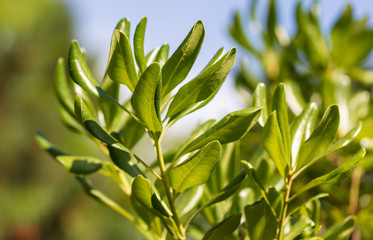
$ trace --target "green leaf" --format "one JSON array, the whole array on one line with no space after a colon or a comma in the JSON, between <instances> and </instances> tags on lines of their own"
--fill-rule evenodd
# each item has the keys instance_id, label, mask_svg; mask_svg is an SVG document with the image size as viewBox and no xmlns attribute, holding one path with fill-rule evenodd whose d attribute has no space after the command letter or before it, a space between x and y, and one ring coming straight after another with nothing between
<instances>
[{"instance_id":1,"label":"green leaf","mask_svg":"<svg viewBox=\"0 0 373 240\"><path fill-rule=\"evenodd\" d=\"M300 148L298 157L296 163L296 168L299 169L306 165L309 166L314 163L313 159L318 155L326 150L336 135L338 129L340 116L339 115L339 109L337 105L332 105L326 110L321 120L312 133L308 140L302 144Z\"/></svg>"},{"instance_id":2,"label":"green leaf","mask_svg":"<svg viewBox=\"0 0 373 240\"><path fill-rule=\"evenodd\" d=\"M129 38L130 34L130 22L128 18L124 18L120 20L117 25L115 29L116 29L123 33Z\"/></svg>"},{"instance_id":3,"label":"green leaf","mask_svg":"<svg viewBox=\"0 0 373 240\"><path fill-rule=\"evenodd\" d=\"M342 221L344 222L334 224L334 225L327 230L322 236L325 240L348 240L357 223L357 220L355 216L349 216Z\"/></svg>"},{"instance_id":4,"label":"green leaf","mask_svg":"<svg viewBox=\"0 0 373 240\"><path fill-rule=\"evenodd\" d=\"M229 52L217 62L197 76L197 77L182 87L180 89L175 96L171 103L167 113L166 118L170 117L206 99L215 92L215 91L221 84L233 66L236 52L236 48L234 48Z\"/></svg>"},{"instance_id":5,"label":"green leaf","mask_svg":"<svg viewBox=\"0 0 373 240\"><path fill-rule=\"evenodd\" d=\"M283 204L281 195L280 194L274 187L270 187L267 192L269 207L273 209L274 214L278 220L280 218L282 211Z\"/></svg>"},{"instance_id":6,"label":"green leaf","mask_svg":"<svg viewBox=\"0 0 373 240\"><path fill-rule=\"evenodd\" d=\"M316 104L314 103L309 103L303 110L302 112L296 119L293 123L290 130L291 134L292 144L291 143L292 149L292 162L291 166L293 167L297 158L302 143L310 136L313 124L315 121L318 115L318 109Z\"/></svg>"},{"instance_id":7,"label":"green leaf","mask_svg":"<svg viewBox=\"0 0 373 240\"><path fill-rule=\"evenodd\" d=\"M230 26L229 31L231 35L234 39L236 41L242 46L249 51L253 53L255 54L253 55L258 55L258 54L246 36L246 35L243 29L239 13L237 11L234 16L234 23Z\"/></svg>"},{"instance_id":8,"label":"green leaf","mask_svg":"<svg viewBox=\"0 0 373 240\"><path fill-rule=\"evenodd\" d=\"M175 202L176 207L176 211L178 212L180 217L182 217L191 212L195 210L201 202L201 199L203 195L203 186L197 186L199 187L191 188L179 196L178 197Z\"/></svg>"},{"instance_id":9,"label":"green leaf","mask_svg":"<svg viewBox=\"0 0 373 240\"><path fill-rule=\"evenodd\" d=\"M208 240L221 239L226 236L230 235L232 233L237 229L240 224L242 214L240 213L231 216L225 219L221 222L212 228L207 232L206 233L202 239L203 240Z\"/></svg>"},{"instance_id":10,"label":"green leaf","mask_svg":"<svg viewBox=\"0 0 373 240\"><path fill-rule=\"evenodd\" d=\"M248 232L250 239L261 240L272 240L276 237L277 224L278 226L276 219L271 210L268 206L264 199L261 200L251 205L247 205L244 210L245 211L246 225L248 229Z\"/></svg>"},{"instance_id":11,"label":"green leaf","mask_svg":"<svg viewBox=\"0 0 373 240\"><path fill-rule=\"evenodd\" d=\"M139 23L136 28L134 36L134 51L135 59L140 71L140 73L144 72L147 66L146 64L146 60L144 52L144 41L147 19L145 16Z\"/></svg>"},{"instance_id":12,"label":"green leaf","mask_svg":"<svg viewBox=\"0 0 373 240\"><path fill-rule=\"evenodd\" d=\"M261 109L261 115L258 121L261 126L265 126L264 125L268 117L267 97L267 93L266 86L264 83L259 83L256 88L253 95L253 107L260 107Z\"/></svg>"},{"instance_id":13,"label":"green leaf","mask_svg":"<svg viewBox=\"0 0 373 240\"><path fill-rule=\"evenodd\" d=\"M187 36L170 58L165 64L162 69L162 98L184 80L192 67L196 59L200 49L201 48L205 33L204 27L202 21L198 21L193 27Z\"/></svg>"},{"instance_id":14,"label":"green leaf","mask_svg":"<svg viewBox=\"0 0 373 240\"><path fill-rule=\"evenodd\" d=\"M66 76L65 69L65 63L63 58L59 58L57 64L57 66L55 72L54 81L55 85L54 85L57 97L64 110L72 116L74 116L74 100L71 94L68 80Z\"/></svg>"},{"instance_id":15,"label":"green leaf","mask_svg":"<svg viewBox=\"0 0 373 240\"><path fill-rule=\"evenodd\" d=\"M82 126L80 124L75 118L74 116L67 112L67 110L61 106L59 106L59 114L62 121L65 126L70 130L75 133L77 133L79 134L83 132Z\"/></svg>"},{"instance_id":16,"label":"green leaf","mask_svg":"<svg viewBox=\"0 0 373 240\"><path fill-rule=\"evenodd\" d=\"M65 153L60 150L51 142L40 132L38 132L35 137L37 142L40 147L46 151L53 157L61 156L62 155L66 155Z\"/></svg>"},{"instance_id":17,"label":"green leaf","mask_svg":"<svg viewBox=\"0 0 373 240\"><path fill-rule=\"evenodd\" d=\"M162 126L159 115L158 116L160 106L158 105L160 101L156 100L156 92L158 83L160 79L160 75L161 69L159 63L153 63L145 70L141 77L133 94L132 99L132 104L134 109L140 118L144 123L149 130L157 135L162 131Z\"/></svg>"},{"instance_id":18,"label":"green leaf","mask_svg":"<svg viewBox=\"0 0 373 240\"><path fill-rule=\"evenodd\" d=\"M234 194L239 188L246 176L246 173L247 172L243 171L239 174L227 185L216 195L210 200L207 206L209 206L225 200Z\"/></svg>"},{"instance_id":19,"label":"green leaf","mask_svg":"<svg viewBox=\"0 0 373 240\"><path fill-rule=\"evenodd\" d=\"M287 106L285 92L285 87L283 83L280 83L278 87L276 89L273 95L272 104L273 111L276 111L277 115L277 119L280 131L284 148L287 164L290 164L291 152L290 134L288 116Z\"/></svg>"},{"instance_id":20,"label":"green leaf","mask_svg":"<svg viewBox=\"0 0 373 240\"><path fill-rule=\"evenodd\" d=\"M289 240L298 239L300 238L297 238L306 228L313 225L313 222L309 219L305 217L301 217L295 224L290 227L291 230L287 233L285 234L284 239L285 240Z\"/></svg>"},{"instance_id":21,"label":"green leaf","mask_svg":"<svg viewBox=\"0 0 373 240\"><path fill-rule=\"evenodd\" d=\"M73 40L70 46L69 53L68 61L68 65L71 77L74 81L76 83L86 91L91 94L98 96L100 95L97 88L99 87L97 83L91 73L86 63L83 53L82 53L77 41Z\"/></svg>"},{"instance_id":22,"label":"green leaf","mask_svg":"<svg viewBox=\"0 0 373 240\"><path fill-rule=\"evenodd\" d=\"M137 75L134 61L130 44L128 37L122 32L116 29L113 34L111 48L109 56L110 56L108 63L107 72L108 75L112 81L126 85L132 93L136 86L138 79Z\"/></svg>"},{"instance_id":23,"label":"green leaf","mask_svg":"<svg viewBox=\"0 0 373 240\"><path fill-rule=\"evenodd\" d=\"M118 204L109 198L99 190L92 186L88 179L84 177L77 176L76 178L82 186L83 188L87 193L89 195L99 202L103 204L117 212L131 221L135 221L135 218Z\"/></svg>"},{"instance_id":24,"label":"green leaf","mask_svg":"<svg viewBox=\"0 0 373 240\"><path fill-rule=\"evenodd\" d=\"M172 188L177 192L182 192L191 187L203 184L208 180L210 175L216 164L219 159L221 148L219 141L212 141L199 151L187 160L179 165L173 168L169 171L168 175Z\"/></svg>"},{"instance_id":25,"label":"green leaf","mask_svg":"<svg viewBox=\"0 0 373 240\"><path fill-rule=\"evenodd\" d=\"M101 141L109 145L122 151L127 155L132 156L130 157L135 157L128 149L115 138L109 134L99 125L86 105L82 99L78 96L77 97L75 101L75 111L78 117L81 121L88 132Z\"/></svg>"},{"instance_id":26,"label":"green leaf","mask_svg":"<svg viewBox=\"0 0 373 240\"><path fill-rule=\"evenodd\" d=\"M224 47L220 48L217 52L212 58L209 62L201 72L201 73L207 70L218 61L223 57L224 53L224 48L222 48Z\"/></svg>"},{"instance_id":27,"label":"green leaf","mask_svg":"<svg viewBox=\"0 0 373 240\"><path fill-rule=\"evenodd\" d=\"M165 43L166 44L163 44L157 53L156 57L155 58L155 62L157 62L159 63L161 67L165 64L168 59L169 49L169 44Z\"/></svg>"},{"instance_id":28,"label":"green leaf","mask_svg":"<svg viewBox=\"0 0 373 240\"><path fill-rule=\"evenodd\" d=\"M203 133L192 141L186 146L183 149L178 156L180 156L186 153L196 150L200 148L209 142L214 140L218 140L222 144L224 144L238 140L244 136L251 128L257 121L260 115L260 108L250 108L243 110L237 111L229 114L209 128Z\"/></svg>"},{"instance_id":29,"label":"green leaf","mask_svg":"<svg viewBox=\"0 0 373 240\"><path fill-rule=\"evenodd\" d=\"M127 148L132 149L139 141L143 136L145 134L145 130L144 127L135 120L133 118L129 118L126 122L123 128L121 135L123 139L124 143L124 144Z\"/></svg>"},{"instance_id":30,"label":"green leaf","mask_svg":"<svg viewBox=\"0 0 373 240\"><path fill-rule=\"evenodd\" d=\"M112 160L115 165L127 173L132 177L136 177L138 175L143 174L142 172L137 165L137 161L129 154L126 152L116 148L109 145L108 148L111 160Z\"/></svg>"},{"instance_id":31,"label":"green leaf","mask_svg":"<svg viewBox=\"0 0 373 240\"><path fill-rule=\"evenodd\" d=\"M277 119L276 112L272 112L268 118L266 123L264 127L263 139L263 143L264 147L274 162L279 172L283 179L285 179L289 169L288 162L285 151L280 129L278 123Z\"/></svg>"},{"instance_id":32,"label":"green leaf","mask_svg":"<svg viewBox=\"0 0 373 240\"><path fill-rule=\"evenodd\" d=\"M67 169L72 173L80 175L80 174L85 175L93 173L97 171L102 168L105 163L103 161L93 157L85 156L68 156L64 155L66 156L57 156L57 160Z\"/></svg>"},{"instance_id":33,"label":"green leaf","mask_svg":"<svg viewBox=\"0 0 373 240\"><path fill-rule=\"evenodd\" d=\"M323 184L332 183L338 183L348 177L354 170L357 166L360 161L364 156L366 152L364 148L361 148L352 158L348 159L345 163L329 173L322 176L314 179L309 182L294 194L293 198L308 190L312 188Z\"/></svg>"},{"instance_id":34,"label":"green leaf","mask_svg":"<svg viewBox=\"0 0 373 240\"><path fill-rule=\"evenodd\" d=\"M270 0L269 2L267 20L267 29L270 45L272 46L275 44L276 40L276 32L277 22L276 5L276 1L274 0Z\"/></svg>"},{"instance_id":35,"label":"green leaf","mask_svg":"<svg viewBox=\"0 0 373 240\"><path fill-rule=\"evenodd\" d=\"M132 196L147 209L153 211L151 210L156 210L163 215L167 217L171 215L170 210L168 210L164 204L160 201L154 192L150 182L145 178L141 175L138 175L134 180L132 184Z\"/></svg>"}]
</instances>

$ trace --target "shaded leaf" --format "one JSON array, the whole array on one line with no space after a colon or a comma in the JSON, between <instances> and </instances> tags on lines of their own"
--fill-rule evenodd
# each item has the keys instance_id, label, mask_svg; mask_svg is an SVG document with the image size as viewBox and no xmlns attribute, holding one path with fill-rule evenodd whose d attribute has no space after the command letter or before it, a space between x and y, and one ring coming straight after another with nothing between
<instances>
[{"instance_id":1,"label":"shaded leaf","mask_svg":"<svg viewBox=\"0 0 373 240\"><path fill-rule=\"evenodd\" d=\"M36 140L39 146L46 151L53 157L61 156L62 155L67 155L60 150L51 142L39 131L36 135Z\"/></svg>"},{"instance_id":2,"label":"shaded leaf","mask_svg":"<svg viewBox=\"0 0 373 240\"><path fill-rule=\"evenodd\" d=\"M345 240L349 239L349 238L357 223L357 220L355 216L350 216L346 218L341 223L337 223L330 227L326 231L322 236L325 240Z\"/></svg>"},{"instance_id":3,"label":"shaded leaf","mask_svg":"<svg viewBox=\"0 0 373 240\"><path fill-rule=\"evenodd\" d=\"M203 184L208 180L210 175L216 164L219 159L221 148L219 141L213 141L208 144L198 152L191 157L187 160L179 165L173 168L168 172L168 176L172 187L176 192L182 192L191 187Z\"/></svg>"},{"instance_id":4,"label":"shaded leaf","mask_svg":"<svg viewBox=\"0 0 373 240\"><path fill-rule=\"evenodd\" d=\"M71 94L68 79L66 76L65 69L65 63L63 58L59 58L58 60L54 78L54 85L57 97L60 103L65 111L72 116L74 116L74 100Z\"/></svg>"},{"instance_id":5,"label":"shaded leaf","mask_svg":"<svg viewBox=\"0 0 373 240\"><path fill-rule=\"evenodd\" d=\"M245 211L246 225L248 229L248 232L250 239L261 240L272 240L276 237L277 224L278 226L276 219L271 210L268 206L264 199L261 200L251 205L247 205L244 210Z\"/></svg>"},{"instance_id":6,"label":"shaded leaf","mask_svg":"<svg viewBox=\"0 0 373 240\"><path fill-rule=\"evenodd\" d=\"M121 169L127 173L132 177L136 177L136 176L141 174L143 175L142 171L140 170L136 163L137 163L133 157L126 152L117 148L113 147L109 145L108 148L110 155L110 157L114 164Z\"/></svg>"},{"instance_id":7,"label":"shaded leaf","mask_svg":"<svg viewBox=\"0 0 373 240\"><path fill-rule=\"evenodd\" d=\"M240 213L235 215L234 215L227 218L212 228L207 232L206 233L202 239L205 240L215 240L220 239L234 232L238 227L240 223L242 214Z\"/></svg>"}]
</instances>

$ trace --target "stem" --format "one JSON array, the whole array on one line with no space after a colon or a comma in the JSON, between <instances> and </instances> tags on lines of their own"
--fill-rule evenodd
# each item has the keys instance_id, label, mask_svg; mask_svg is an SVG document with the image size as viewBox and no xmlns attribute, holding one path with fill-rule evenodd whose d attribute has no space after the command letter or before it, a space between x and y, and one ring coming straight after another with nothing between
<instances>
[{"instance_id":1,"label":"stem","mask_svg":"<svg viewBox=\"0 0 373 240\"><path fill-rule=\"evenodd\" d=\"M290 194L293 178L292 173L290 172L287 178L285 188L284 203L284 207L280 218L278 235L277 238L278 240L282 240L283 238L284 232L284 228L287 212L288 206L289 204Z\"/></svg>"},{"instance_id":2,"label":"stem","mask_svg":"<svg viewBox=\"0 0 373 240\"><path fill-rule=\"evenodd\" d=\"M350 194L348 212L351 215L355 215L358 213L359 209L359 193L361 177L363 173L362 169L358 167L352 174L351 179ZM360 232L358 228L354 228L356 229L352 232L351 239L354 240L360 240L361 238Z\"/></svg>"},{"instance_id":3,"label":"stem","mask_svg":"<svg viewBox=\"0 0 373 240\"><path fill-rule=\"evenodd\" d=\"M185 234L185 232L177 213L174 202L174 198L172 192L168 179L166 175L166 168L164 162L161 146L160 141L160 139L155 137L155 135L152 136L154 137L155 149L159 165L161 171L161 175L165 189L165 190L170 207L170 209L173 214L173 218L177 226L177 234L180 239L186 239Z\"/></svg>"}]
</instances>

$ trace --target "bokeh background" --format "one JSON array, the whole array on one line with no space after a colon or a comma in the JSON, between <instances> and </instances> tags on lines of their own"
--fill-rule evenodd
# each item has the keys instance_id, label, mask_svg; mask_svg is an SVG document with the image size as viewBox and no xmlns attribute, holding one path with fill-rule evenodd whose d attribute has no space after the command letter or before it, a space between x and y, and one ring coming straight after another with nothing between
<instances>
[{"instance_id":1,"label":"bokeh background","mask_svg":"<svg viewBox=\"0 0 373 240\"><path fill-rule=\"evenodd\" d=\"M205 41L199 56L190 76L200 71L216 51L222 46L229 49L237 45L228 35L228 26L232 21L234 10L246 14L249 10L248 0L192 0L188 1L144 0L135 1L123 0L92 1L88 0L16 0L0 0L0 160L0 240L72 239L137 239L138 237L132 226L115 213L93 201L85 195L71 175L62 168L37 146L34 135L40 129L56 143L64 149L73 149L76 153L89 151L95 154L95 150L85 143L80 136L71 134L65 129L59 119L57 104L53 88L53 77L55 65L58 57L66 57L71 39L77 39L82 47L86 48L90 65L97 79L101 79L106 64L112 31L119 20L124 17L130 18L132 25L131 32L143 16L149 17L145 39L146 52L167 41L173 52L196 21L202 19L206 29ZM217 97L206 108L186 118L177 125L171 133L176 138L184 134L183 130L191 128L199 121L220 117L231 111L245 107L234 88L234 74L230 74ZM348 1L321 0L321 22L324 30L328 31ZM291 33L294 28L294 13L295 1L279 0L280 20ZM373 3L369 0L350 1L357 18L373 14ZM102 182L102 187L111 188L108 183ZM372 16L369 20L370 27L373 22ZM264 0L262 8L266 8Z\"/></svg>"}]
</instances>

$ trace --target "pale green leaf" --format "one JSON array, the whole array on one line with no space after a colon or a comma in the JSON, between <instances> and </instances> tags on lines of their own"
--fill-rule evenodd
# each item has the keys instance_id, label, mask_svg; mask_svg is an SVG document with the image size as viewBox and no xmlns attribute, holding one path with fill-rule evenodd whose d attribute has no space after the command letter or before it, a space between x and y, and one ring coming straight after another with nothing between
<instances>
[{"instance_id":1,"label":"pale green leaf","mask_svg":"<svg viewBox=\"0 0 373 240\"><path fill-rule=\"evenodd\" d=\"M318 109L316 104L314 103L309 103L303 110L302 112L296 119L293 123L290 130L291 134L292 144L292 166L293 166L298 155L301 144L306 140L307 136L310 136L311 128L316 119L316 118L318 114Z\"/></svg>"},{"instance_id":2,"label":"pale green leaf","mask_svg":"<svg viewBox=\"0 0 373 240\"><path fill-rule=\"evenodd\" d=\"M343 220L343 222L335 224L325 231L325 233L321 236L326 240L346 240L350 239L350 236L353 230L354 230L357 223L357 220L355 216L349 216Z\"/></svg>"},{"instance_id":3,"label":"pale green leaf","mask_svg":"<svg viewBox=\"0 0 373 240\"><path fill-rule=\"evenodd\" d=\"M349 159L343 164L334 170L329 173L322 176L314 179L309 182L294 194L293 198L308 190L312 188L323 184L332 183L338 183L348 177L354 170L357 166L360 161L365 155L366 152L364 148L361 148L353 157Z\"/></svg>"},{"instance_id":4,"label":"pale green leaf","mask_svg":"<svg viewBox=\"0 0 373 240\"><path fill-rule=\"evenodd\" d=\"M36 135L36 140L38 144L42 149L46 151L53 157L61 156L62 155L67 155L59 149L51 142L40 132L39 131Z\"/></svg>"},{"instance_id":5,"label":"pale green leaf","mask_svg":"<svg viewBox=\"0 0 373 240\"><path fill-rule=\"evenodd\" d=\"M261 109L261 115L258 121L261 126L265 126L264 125L268 117L267 97L267 93L266 86L264 83L259 83L256 88L253 95L253 106L256 107L260 107Z\"/></svg>"},{"instance_id":6,"label":"pale green leaf","mask_svg":"<svg viewBox=\"0 0 373 240\"><path fill-rule=\"evenodd\" d=\"M321 120L312 133L308 140L301 145L296 163L296 168L299 169L306 165L309 166L313 163L312 159L318 155L326 150L336 135L338 129L340 116L339 113L339 109L337 105L332 105L326 110Z\"/></svg>"},{"instance_id":7,"label":"pale green leaf","mask_svg":"<svg viewBox=\"0 0 373 240\"><path fill-rule=\"evenodd\" d=\"M68 65L71 77L74 81L77 84L83 89L89 93L98 96L100 95L97 88L99 87L97 83L91 73L87 65L83 54L76 40L73 40L70 46L69 53L68 61Z\"/></svg>"},{"instance_id":8,"label":"pale green leaf","mask_svg":"<svg viewBox=\"0 0 373 240\"><path fill-rule=\"evenodd\" d=\"M147 19L145 16L139 23L136 28L134 36L134 51L135 59L140 71L140 74L144 72L147 66L146 64L146 60L144 50L144 41Z\"/></svg>"},{"instance_id":9,"label":"pale green leaf","mask_svg":"<svg viewBox=\"0 0 373 240\"><path fill-rule=\"evenodd\" d=\"M196 59L203 42L205 31L203 26L202 21L198 21L193 27L189 33L184 40L165 64L162 69L162 98L184 80L192 67Z\"/></svg>"},{"instance_id":10,"label":"pale green leaf","mask_svg":"<svg viewBox=\"0 0 373 240\"><path fill-rule=\"evenodd\" d=\"M113 34L111 48L109 56L111 56L108 62L107 73L111 80L115 82L120 83L125 85L129 88L132 93L136 86L138 79L137 75L134 61L130 44L128 37L122 32L116 29Z\"/></svg>"},{"instance_id":11,"label":"pale green leaf","mask_svg":"<svg viewBox=\"0 0 373 240\"><path fill-rule=\"evenodd\" d=\"M288 115L286 99L285 92L285 87L283 83L280 83L276 89L273 95L272 104L273 111L276 111L277 115L277 119L282 138L286 159L288 164L290 164L291 150L290 130L289 127Z\"/></svg>"},{"instance_id":12,"label":"pale green leaf","mask_svg":"<svg viewBox=\"0 0 373 240\"><path fill-rule=\"evenodd\" d=\"M159 63L153 63L145 70L140 79L133 94L132 99L132 105L138 116L144 123L149 130L157 135L162 131L162 125L160 121L159 112L159 101L156 100L156 94L158 83L160 79L160 73L161 69Z\"/></svg>"},{"instance_id":13,"label":"pale green leaf","mask_svg":"<svg viewBox=\"0 0 373 240\"><path fill-rule=\"evenodd\" d=\"M210 175L216 164L219 159L221 148L219 141L212 141L203 148L188 159L179 165L173 168L168 172L168 176L172 187L176 192L182 192L191 187L203 184L209 179Z\"/></svg>"},{"instance_id":14,"label":"pale green leaf","mask_svg":"<svg viewBox=\"0 0 373 240\"><path fill-rule=\"evenodd\" d=\"M203 240L216 240L221 239L226 236L227 236L232 233L237 229L240 224L242 214L240 213L231 216L225 219L209 230L206 233L202 239Z\"/></svg>"},{"instance_id":15,"label":"pale green leaf","mask_svg":"<svg viewBox=\"0 0 373 240\"><path fill-rule=\"evenodd\" d=\"M66 75L65 68L65 63L63 58L59 58L58 60L54 78L54 85L57 97L61 105L63 106L64 110L72 116L74 116L74 100L71 94L68 80L69 80Z\"/></svg>"},{"instance_id":16,"label":"pale green leaf","mask_svg":"<svg viewBox=\"0 0 373 240\"><path fill-rule=\"evenodd\" d=\"M206 99L215 92L215 91L221 84L233 66L236 52L236 49L234 48L218 61L200 74L194 79L180 88L170 105L167 113L166 118L170 117L184 110L193 105Z\"/></svg>"},{"instance_id":17,"label":"pale green leaf","mask_svg":"<svg viewBox=\"0 0 373 240\"><path fill-rule=\"evenodd\" d=\"M123 33L129 38L130 34L130 22L128 18L124 18L120 20L117 25L115 29L116 29Z\"/></svg>"},{"instance_id":18,"label":"pale green leaf","mask_svg":"<svg viewBox=\"0 0 373 240\"><path fill-rule=\"evenodd\" d=\"M166 44L163 44L157 53L156 57L155 58L155 62L157 62L159 63L161 67L165 64L168 59L169 49L169 44L165 43Z\"/></svg>"},{"instance_id":19,"label":"pale green leaf","mask_svg":"<svg viewBox=\"0 0 373 240\"><path fill-rule=\"evenodd\" d=\"M288 162L285 151L283 141L277 119L276 112L272 112L268 118L266 123L264 127L263 139L263 143L264 147L274 162L279 172L283 179L285 179L287 174L289 170Z\"/></svg>"},{"instance_id":20,"label":"pale green leaf","mask_svg":"<svg viewBox=\"0 0 373 240\"><path fill-rule=\"evenodd\" d=\"M218 140L222 144L224 144L238 140L244 136L251 128L257 121L260 115L260 109L256 108L251 108L243 110L237 111L229 114L206 130L206 131L192 141L186 146L183 149L178 155L180 156L184 154L198 149L210 142L214 140Z\"/></svg>"}]
</instances>

